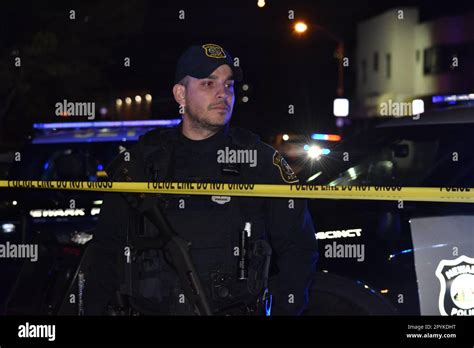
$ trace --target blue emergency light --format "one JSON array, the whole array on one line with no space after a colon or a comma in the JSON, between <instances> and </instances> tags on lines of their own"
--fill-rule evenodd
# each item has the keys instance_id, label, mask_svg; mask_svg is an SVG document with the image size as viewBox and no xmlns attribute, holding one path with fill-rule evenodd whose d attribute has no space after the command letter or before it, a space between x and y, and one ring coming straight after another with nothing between
<instances>
[{"instance_id":1,"label":"blue emergency light","mask_svg":"<svg viewBox=\"0 0 474 348\"><path fill-rule=\"evenodd\" d=\"M110 121L88 122L76 122L54 123L36 123L32 125L36 129L50 129L91 128L100 128L123 127L129 127L152 126L174 126L178 125L181 121L181 119L172 119L168 120L143 120L121 121Z\"/></svg>"},{"instance_id":2,"label":"blue emergency light","mask_svg":"<svg viewBox=\"0 0 474 348\"><path fill-rule=\"evenodd\" d=\"M458 102L467 102L474 101L474 93L471 93L467 94L447 95L438 95L432 96L432 102L433 104L446 103L451 104L449 105L455 104Z\"/></svg>"},{"instance_id":3,"label":"blue emergency light","mask_svg":"<svg viewBox=\"0 0 474 348\"><path fill-rule=\"evenodd\" d=\"M342 138L338 135L330 134L326 134L314 133L316 134L312 134L311 138L315 140L332 141L340 141L341 139Z\"/></svg>"},{"instance_id":4,"label":"blue emergency light","mask_svg":"<svg viewBox=\"0 0 474 348\"><path fill-rule=\"evenodd\" d=\"M44 132L35 136L31 142L34 144L80 143L115 142L137 141L140 136L156 127L170 127L178 125L182 119L171 119L169 120L150 120L116 121L84 122L50 123L35 123L33 127Z\"/></svg>"}]
</instances>

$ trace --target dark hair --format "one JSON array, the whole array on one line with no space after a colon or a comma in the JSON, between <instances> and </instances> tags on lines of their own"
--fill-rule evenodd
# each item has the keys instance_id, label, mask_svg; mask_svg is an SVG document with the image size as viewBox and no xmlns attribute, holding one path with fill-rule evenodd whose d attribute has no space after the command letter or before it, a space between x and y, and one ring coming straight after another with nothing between
<instances>
[{"instance_id":1,"label":"dark hair","mask_svg":"<svg viewBox=\"0 0 474 348\"><path fill-rule=\"evenodd\" d=\"M187 87L188 84L190 79L189 76L190 75L188 75L184 77L177 83L186 87Z\"/></svg>"}]
</instances>

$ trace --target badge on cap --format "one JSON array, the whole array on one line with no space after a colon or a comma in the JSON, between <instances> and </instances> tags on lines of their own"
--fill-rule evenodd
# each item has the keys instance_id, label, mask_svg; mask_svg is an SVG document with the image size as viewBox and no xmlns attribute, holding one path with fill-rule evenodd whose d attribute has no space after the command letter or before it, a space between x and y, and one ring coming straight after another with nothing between
<instances>
[{"instance_id":1,"label":"badge on cap","mask_svg":"<svg viewBox=\"0 0 474 348\"><path fill-rule=\"evenodd\" d=\"M206 44L202 46L204 48L206 56L213 58L226 58L226 55L222 47L218 45L214 44Z\"/></svg>"},{"instance_id":2,"label":"badge on cap","mask_svg":"<svg viewBox=\"0 0 474 348\"><path fill-rule=\"evenodd\" d=\"M290 183L295 183L299 181L299 180L296 176L296 175L290 166L278 151L275 151L274 155L273 156L273 164L278 167L279 170L282 178L285 182Z\"/></svg>"}]
</instances>

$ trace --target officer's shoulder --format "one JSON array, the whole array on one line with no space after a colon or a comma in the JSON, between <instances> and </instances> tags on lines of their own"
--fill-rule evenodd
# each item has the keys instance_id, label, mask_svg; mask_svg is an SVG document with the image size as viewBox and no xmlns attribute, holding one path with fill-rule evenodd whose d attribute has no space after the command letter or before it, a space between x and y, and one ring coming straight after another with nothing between
<instances>
[{"instance_id":1,"label":"officer's shoulder","mask_svg":"<svg viewBox=\"0 0 474 348\"><path fill-rule=\"evenodd\" d=\"M138 146L155 146L161 144L165 144L171 137L175 137L177 133L177 127L172 127L168 128L157 128L150 131L140 136Z\"/></svg>"},{"instance_id":2,"label":"officer's shoulder","mask_svg":"<svg viewBox=\"0 0 474 348\"><path fill-rule=\"evenodd\" d=\"M251 131L243 128L237 127L231 127L230 130L230 135L232 138L233 142L243 148L252 149L257 149L260 157L261 156L272 159L277 150L270 145L261 140L259 136Z\"/></svg>"},{"instance_id":3,"label":"officer's shoulder","mask_svg":"<svg viewBox=\"0 0 474 348\"><path fill-rule=\"evenodd\" d=\"M175 131L174 128L156 128L140 136L138 142L129 148L123 150L109 163L106 169L106 173L111 179L118 173L119 169L125 165L130 169L135 169L139 170L143 166L144 158L160 144L166 143Z\"/></svg>"},{"instance_id":4,"label":"officer's shoulder","mask_svg":"<svg viewBox=\"0 0 474 348\"><path fill-rule=\"evenodd\" d=\"M261 154L267 158L272 158L278 151L273 147L267 143L261 141L258 146L258 149Z\"/></svg>"},{"instance_id":5,"label":"officer's shoulder","mask_svg":"<svg viewBox=\"0 0 474 348\"><path fill-rule=\"evenodd\" d=\"M275 183L297 183L299 180L291 167L287 162L280 152L268 144L262 142L259 149L259 163L262 159L263 164L262 168L264 172L263 176L268 177L273 179Z\"/></svg>"},{"instance_id":6,"label":"officer's shoulder","mask_svg":"<svg viewBox=\"0 0 474 348\"><path fill-rule=\"evenodd\" d=\"M261 141L259 136L251 131L240 127L230 127L229 134L232 139L232 142L238 146L245 149L251 149L257 147Z\"/></svg>"},{"instance_id":7,"label":"officer's shoulder","mask_svg":"<svg viewBox=\"0 0 474 348\"><path fill-rule=\"evenodd\" d=\"M295 183L299 180L292 169L280 153L272 146L262 141L258 135L246 129L235 127L237 128L231 128L231 136L233 133L233 140L235 143L238 138L242 143L240 147L250 149L256 149L258 153L258 160L262 178L267 179L275 183Z\"/></svg>"},{"instance_id":8,"label":"officer's shoulder","mask_svg":"<svg viewBox=\"0 0 474 348\"><path fill-rule=\"evenodd\" d=\"M264 142L260 142L258 149L259 163L263 163L262 164L261 168L263 172L262 175L270 180L275 183L297 183L298 179L296 175L291 167L286 161L280 152L270 145Z\"/></svg>"}]
</instances>

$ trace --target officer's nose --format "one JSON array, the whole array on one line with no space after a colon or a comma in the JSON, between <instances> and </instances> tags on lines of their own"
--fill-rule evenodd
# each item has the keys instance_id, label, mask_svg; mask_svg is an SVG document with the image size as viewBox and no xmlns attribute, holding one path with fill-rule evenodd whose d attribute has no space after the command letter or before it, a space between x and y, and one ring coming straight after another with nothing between
<instances>
[{"instance_id":1,"label":"officer's nose","mask_svg":"<svg viewBox=\"0 0 474 348\"><path fill-rule=\"evenodd\" d=\"M225 84L220 84L216 94L219 99L224 99L225 101L230 94L228 90L225 86Z\"/></svg>"}]
</instances>

